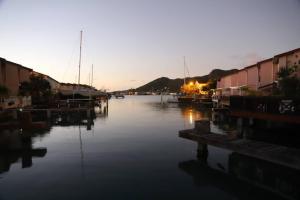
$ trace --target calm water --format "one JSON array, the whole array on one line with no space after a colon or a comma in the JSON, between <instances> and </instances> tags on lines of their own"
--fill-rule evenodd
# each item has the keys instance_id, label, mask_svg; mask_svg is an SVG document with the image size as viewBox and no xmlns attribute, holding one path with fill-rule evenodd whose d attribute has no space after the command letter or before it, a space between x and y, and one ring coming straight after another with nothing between
<instances>
[{"instance_id":1,"label":"calm water","mask_svg":"<svg viewBox=\"0 0 300 200\"><path fill-rule=\"evenodd\" d=\"M11 145L21 145L23 149L21 152L0 152L0 199L130 199L258 199L274 198L283 195L279 195L271 189L260 189L254 180L245 173L239 173L245 168L235 168L241 161L250 165L257 161L228 151L208 146L208 157L206 162L197 160L197 143L183 139L178 137L178 130L192 128L194 120L209 117L209 113L188 107L179 107L174 104L160 104L160 96L128 96L124 99L111 99L109 103L109 110L107 115L99 115L95 120L91 130L83 123L79 126L77 122L61 125L53 125L50 130L40 133L36 133L32 139L23 140L15 139L17 144ZM21 133L14 131L2 132L1 138L6 134L16 135L11 137L18 138ZM243 175L247 177L242 180L235 177ZM212 128L217 132L222 132L215 127ZM265 164L260 164L261 168L265 168ZM232 165L233 161L237 165Z\"/></svg>"}]
</instances>

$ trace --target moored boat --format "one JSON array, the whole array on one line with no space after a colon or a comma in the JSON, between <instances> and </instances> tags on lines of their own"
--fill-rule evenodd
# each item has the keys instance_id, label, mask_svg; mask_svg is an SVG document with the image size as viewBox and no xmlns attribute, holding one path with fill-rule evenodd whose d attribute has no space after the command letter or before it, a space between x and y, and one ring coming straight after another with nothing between
<instances>
[{"instance_id":1,"label":"moored boat","mask_svg":"<svg viewBox=\"0 0 300 200\"><path fill-rule=\"evenodd\" d=\"M192 103L194 101L194 97L190 96L180 96L182 97L178 97L178 102L181 103Z\"/></svg>"}]
</instances>

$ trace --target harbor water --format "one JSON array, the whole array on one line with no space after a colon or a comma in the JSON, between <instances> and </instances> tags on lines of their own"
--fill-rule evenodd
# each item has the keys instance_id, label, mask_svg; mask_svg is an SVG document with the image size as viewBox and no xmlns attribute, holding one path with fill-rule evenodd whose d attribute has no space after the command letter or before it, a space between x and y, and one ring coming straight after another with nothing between
<instances>
[{"instance_id":1,"label":"harbor water","mask_svg":"<svg viewBox=\"0 0 300 200\"><path fill-rule=\"evenodd\" d=\"M138 199L280 199L297 199L297 190L299 182L290 179L295 173L282 168L219 148L208 146L205 159L199 159L198 150L198 143L177 137L179 130L193 128L195 120L210 118L211 114L209 110L203 110L192 107L166 103L166 98L161 102L161 96L127 96L123 99L110 99L107 114L98 113L91 123L88 119L76 120L70 120L66 123L60 123L63 119L57 119L57 123L52 123L48 130L26 133L21 130L1 130L0 141L9 137L10 149L0 150L0 200L17 199ZM222 134L227 134L215 125L211 124L211 131ZM20 150L10 150L15 146L20 146ZM23 139L22 134L31 134Z\"/></svg>"}]
</instances>

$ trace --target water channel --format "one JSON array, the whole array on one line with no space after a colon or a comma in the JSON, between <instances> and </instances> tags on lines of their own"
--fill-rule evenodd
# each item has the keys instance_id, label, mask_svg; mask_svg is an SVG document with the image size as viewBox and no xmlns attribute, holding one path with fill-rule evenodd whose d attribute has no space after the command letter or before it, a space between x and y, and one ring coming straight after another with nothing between
<instances>
[{"instance_id":1,"label":"water channel","mask_svg":"<svg viewBox=\"0 0 300 200\"><path fill-rule=\"evenodd\" d=\"M126 96L125 99L110 99L108 114L98 113L91 123L85 119L79 120L68 120L62 124L63 119L57 119L57 123L52 123L48 130L29 133L31 137L20 137L26 133L19 130L1 130L0 137L0 142L7 142L10 150L15 146L21 147L21 150L15 151L4 149L0 150L0 200L13 199L154 199L265 199L297 198L299 194L297 190L299 182L290 179L300 172L293 172L271 164L219 148L208 146L208 156L203 160L197 158L197 143L178 137L178 130L194 128L194 120L197 120L210 117L210 111L187 106L179 106L175 104L161 103L161 96ZM217 126L212 124L212 131L227 134Z\"/></svg>"}]
</instances>

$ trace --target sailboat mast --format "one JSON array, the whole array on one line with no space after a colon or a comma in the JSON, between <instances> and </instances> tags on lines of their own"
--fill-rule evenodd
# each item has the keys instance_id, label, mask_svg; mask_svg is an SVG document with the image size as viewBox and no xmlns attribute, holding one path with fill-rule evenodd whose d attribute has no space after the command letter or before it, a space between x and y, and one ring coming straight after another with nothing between
<instances>
[{"instance_id":1,"label":"sailboat mast","mask_svg":"<svg viewBox=\"0 0 300 200\"><path fill-rule=\"evenodd\" d=\"M92 63L92 67L91 80L91 88L93 84L93 65Z\"/></svg>"},{"instance_id":2,"label":"sailboat mast","mask_svg":"<svg viewBox=\"0 0 300 200\"><path fill-rule=\"evenodd\" d=\"M82 44L82 32L83 32L81 29L80 34L80 47L79 62L79 68L78 83L78 87L80 84L80 77L81 63L81 58Z\"/></svg>"},{"instance_id":3,"label":"sailboat mast","mask_svg":"<svg viewBox=\"0 0 300 200\"><path fill-rule=\"evenodd\" d=\"M185 72L186 68L185 56L183 57L184 59L184 86L186 83L186 76Z\"/></svg>"}]
</instances>

